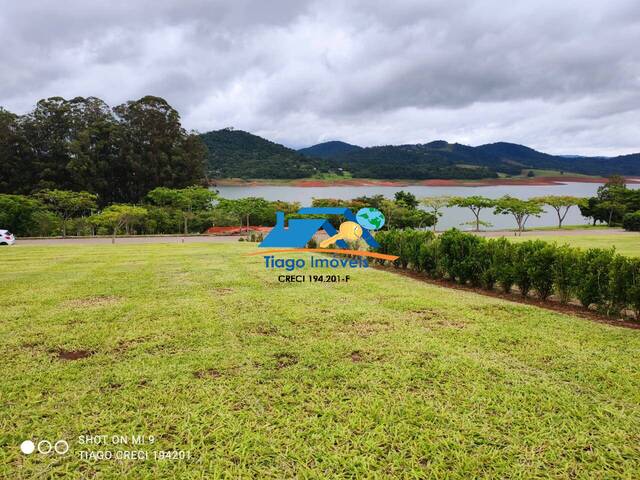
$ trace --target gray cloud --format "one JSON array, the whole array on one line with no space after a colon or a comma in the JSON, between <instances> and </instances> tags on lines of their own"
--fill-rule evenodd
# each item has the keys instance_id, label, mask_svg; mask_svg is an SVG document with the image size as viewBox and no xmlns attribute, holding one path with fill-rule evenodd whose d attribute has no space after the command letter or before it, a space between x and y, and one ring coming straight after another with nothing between
<instances>
[{"instance_id":1,"label":"gray cloud","mask_svg":"<svg viewBox=\"0 0 640 480\"><path fill-rule=\"evenodd\" d=\"M189 0L93 1L38 2L26 0L4 4L0 25L0 105L22 114L40 98L50 96L97 95L112 105L147 94L163 96L181 112L185 126L203 131L232 125L296 147L336 138L365 145L430 141L438 138L472 144L504 140L524 143L552 153L613 154L640 151L640 19L640 4L634 0L505 2L501 1L350 1L221 1Z\"/></svg>"}]
</instances>

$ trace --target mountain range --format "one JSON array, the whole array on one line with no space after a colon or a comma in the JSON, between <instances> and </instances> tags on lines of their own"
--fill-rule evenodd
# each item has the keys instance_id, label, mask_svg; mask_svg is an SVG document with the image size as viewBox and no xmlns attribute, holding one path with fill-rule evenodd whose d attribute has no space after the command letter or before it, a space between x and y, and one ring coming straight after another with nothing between
<instances>
[{"instance_id":1,"label":"mountain range","mask_svg":"<svg viewBox=\"0 0 640 480\"><path fill-rule=\"evenodd\" d=\"M421 144L390 145L370 147L363 147L339 141L324 142L297 151L241 130L224 129L200 135L209 151L209 165L210 175L215 178L239 178L290 179L311 177L326 174L348 175L357 178L400 179L475 179L518 175L533 169L598 176L618 175L633 176L640 175L640 153L611 157L589 157L573 155L550 155L519 144L503 142L481 145L476 147L439 140Z\"/></svg>"}]
</instances>

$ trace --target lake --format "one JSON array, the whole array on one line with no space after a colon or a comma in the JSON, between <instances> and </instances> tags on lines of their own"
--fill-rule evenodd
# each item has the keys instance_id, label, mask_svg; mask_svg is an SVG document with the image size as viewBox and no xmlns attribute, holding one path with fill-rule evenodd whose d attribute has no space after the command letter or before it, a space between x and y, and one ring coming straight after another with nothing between
<instances>
[{"instance_id":1,"label":"lake","mask_svg":"<svg viewBox=\"0 0 640 480\"><path fill-rule=\"evenodd\" d=\"M357 197L381 194L388 198L393 198L395 192L403 190L413 193L417 197L448 195L453 196L462 196L479 195L491 198L498 198L507 194L522 199L546 195L569 195L581 197L595 196L599 183L568 183L561 185L524 185L520 186L506 185L468 187L434 186L406 186L402 187L376 186L337 186L315 187L273 186L221 186L216 188L222 197L232 199L252 196L264 198L268 200L297 201L304 206L310 206L313 198L332 198L348 200ZM443 215L438 223L438 229L453 228L471 228L461 225L474 219L473 215L468 209L448 208L443 211ZM481 211L481 219L491 223L493 229L515 228L515 222L511 216L493 214L491 210ZM546 206L547 212L538 218L530 218L526 227L558 225L555 211ZM587 220L581 216L578 207L572 207L564 221L564 225L588 224ZM640 184L630 184L628 188L639 188Z\"/></svg>"}]
</instances>

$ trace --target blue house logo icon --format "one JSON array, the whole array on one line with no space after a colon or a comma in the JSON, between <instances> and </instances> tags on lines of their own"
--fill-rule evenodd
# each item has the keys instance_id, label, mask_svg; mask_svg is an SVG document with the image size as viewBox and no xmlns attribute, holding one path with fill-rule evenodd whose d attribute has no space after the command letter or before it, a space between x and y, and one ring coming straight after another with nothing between
<instances>
[{"instance_id":1,"label":"blue house logo icon","mask_svg":"<svg viewBox=\"0 0 640 480\"><path fill-rule=\"evenodd\" d=\"M348 219L340 227L340 232L325 218L290 219L288 223L288 229L285 225L285 216L283 212L276 212L276 225L258 247L265 248L275 247L296 248L304 248L318 230L324 230L329 236L338 238L334 243L343 250L348 248L347 242L340 237L343 231L343 226L349 227L353 226L356 232L357 237L361 238L372 248L380 247L364 224L369 224L361 219L361 210L356 217L350 209L343 207L311 207L300 209L297 214L306 215L340 215ZM384 225L384 218L381 213L373 209L363 209L377 212L382 217L380 225Z\"/></svg>"}]
</instances>

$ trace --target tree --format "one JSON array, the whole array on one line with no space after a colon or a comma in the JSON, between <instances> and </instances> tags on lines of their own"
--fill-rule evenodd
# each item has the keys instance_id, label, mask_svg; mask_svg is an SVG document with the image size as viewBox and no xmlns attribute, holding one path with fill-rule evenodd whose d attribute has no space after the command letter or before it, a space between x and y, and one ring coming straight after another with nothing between
<instances>
[{"instance_id":1,"label":"tree","mask_svg":"<svg viewBox=\"0 0 640 480\"><path fill-rule=\"evenodd\" d=\"M598 188L597 195L599 203L599 207L607 212L607 223L610 227L614 219L614 212L616 220L620 220L625 213L626 207L624 199L625 195L628 190L624 178L615 174L609 178L606 183Z\"/></svg>"},{"instance_id":2,"label":"tree","mask_svg":"<svg viewBox=\"0 0 640 480\"><path fill-rule=\"evenodd\" d=\"M21 195L14 195L0 194L0 225L3 229L7 229L17 235L30 235L38 229L38 222L36 217L44 208L40 202L33 198Z\"/></svg>"},{"instance_id":3,"label":"tree","mask_svg":"<svg viewBox=\"0 0 640 480\"><path fill-rule=\"evenodd\" d=\"M570 196L561 196L547 195L549 196L536 197L532 200L535 200L541 204L547 205L551 207L556 211L558 219L558 228L562 228L562 224L568 212L572 206L580 206L585 204L585 199L580 197Z\"/></svg>"},{"instance_id":4,"label":"tree","mask_svg":"<svg viewBox=\"0 0 640 480\"><path fill-rule=\"evenodd\" d=\"M422 228L432 226L437 219L433 213L415 208L410 208L403 201L398 202L389 200L384 200L381 206L381 210L385 216L385 227L390 228Z\"/></svg>"},{"instance_id":5,"label":"tree","mask_svg":"<svg viewBox=\"0 0 640 480\"><path fill-rule=\"evenodd\" d=\"M146 96L138 100L128 102L113 108L121 128L121 136L118 140L119 162L125 165L129 172L123 186L128 201L137 201L153 188L160 186L181 188L198 183L205 177L206 148L198 136L187 134L181 125L179 113L162 98L151 96Z\"/></svg>"},{"instance_id":6,"label":"tree","mask_svg":"<svg viewBox=\"0 0 640 480\"><path fill-rule=\"evenodd\" d=\"M415 209L420 204L416 197L412 193L401 190L394 194L395 202L403 205L411 209Z\"/></svg>"},{"instance_id":7,"label":"tree","mask_svg":"<svg viewBox=\"0 0 640 480\"><path fill-rule=\"evenodd\" d=\"M66 237L66 226L68 221L72 218L82 213L87 213L97 207L97 196L88 192L78 192L62 190L44 190L38 193L38 197L48 209L54 212L60 218L61 222L62 237Z\"/></svg>"},{"instance_id":8,"label":"tree","mask_svg":"<svg viewBox=\"0 0 640 480\"><path fill-rule=\"evenodd\" d=\"M529 200L522 200L507 195L496 201L495 206L494 214L503 214L512 215L516 221L518 230L520 233L523 231L527 221L532 216L538 217L544 212L539 201L533 199Z\"/></svg>"},{"instance_id":9,"label":"tree","mask_svg":"<svg viewBox=\"0 0 640 480\"><path fill-rule=\"evenodd\" d=\"M441 210L449 206L452 200L452 196L433 196L431 197L425 197L420 200L420 204L430 209L436 220L432 227L435 232L437 221L442 215Z\"/></svg>"},{"instance_id":10,"label":"tree","mask_svg":"<svg viewBox=\"0 0 640 480\"><path fill-rule=\"evenodd\" d=\"M267 222L272 223L275 219L275 208L273 203L258 197L247 197L233 200L227 199L221 199L215 207L229 216L234 216L240 219L240 226L242 227L243 222L246 218L247 231L251 225L252 217L255 222L261 224Z\"/></svg>"},{"instance_id":11,"label":"tree","mask_svg":"<svg viewBox=\"0 0 640 480\"><path fill-rule=\"evenodd\" d=\"M121 105L112 110L106 103L95 97L78 97L68 100L58 96L39 100L34 110L20 117L0 108L0 192L29 194L34 191L49 189L87 191L96 194L103 205L116 201L138 202L150 190L158 186L181 188L196 184L205 178L206 147L198 135L186 132L181 126L179 114L159 97L147 97Z\"/></svg>"},{"instance_id":12,"label":"tree","mask_svg":"<svg viewBox=\"0 0 640 480\"><path fill-rule=\"evenodd\" d=\"M217 198L217 194L205 188L194 186L181 189L172 189L164 187L158 187L148 193L147 198L155 205L175 208L180 212L183 219L184 233L188 235L188 221L194 218L196 213L213 209L213 201Z\"/></svg>"},{"instance_id":13,"label":"tree","mask_svg":"<svg viewBox=\"0 0 640 480\"><path fill-rule=\"evenodd\" d=\"M475 231L480 231L480 212L485 209L494 207L496 203L495 200L480 196L471 196L467 197L453 197L448 206L455 206L470 209L475 217Z\"/></svg>"},{"instance_id":14,"label":"tree","mask_svg":"<svg viewBox=\"0 0 640 480\"><path fill-rule=\"evenodd\" d=\"M126 233L129 234L131 225L142 222L146 217L148 212L145 208L138 206L122 204L115 204L106 208L100 213L91 217L95 223L102 224L111 228L113 236L112 242L115 243L115 239L119 229L124 228Z\"/></svg>"}]
</instances>

